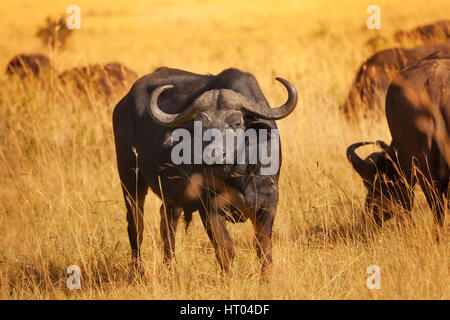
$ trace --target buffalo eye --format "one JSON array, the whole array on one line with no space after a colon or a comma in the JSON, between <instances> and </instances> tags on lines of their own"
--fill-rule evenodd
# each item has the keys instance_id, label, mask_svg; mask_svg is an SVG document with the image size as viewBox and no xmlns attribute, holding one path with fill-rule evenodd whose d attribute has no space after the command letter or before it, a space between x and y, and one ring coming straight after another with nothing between
<instances>
[{"instance_id":1,"label":"buffalo eye","mask_svg":"<svg viewBox=\"0 0 450 320\"><path fill-rule=\"evenodd\" d=\"M230 124L230 127L235 128L239 127L241 124L240 120L236 121L235 121Z\"/></svg>"},{"instance_id":2,"label":"buffalo eye","mask_svg":"<svg viewBox=\"0 0 450 320\"><path fill-rule=\"evenodd\" d=\"M242 122L241 115L239 114L232 114L227 120L227 125L231 128L235 129L241 126Z\"/></svg>"}]
</instances>

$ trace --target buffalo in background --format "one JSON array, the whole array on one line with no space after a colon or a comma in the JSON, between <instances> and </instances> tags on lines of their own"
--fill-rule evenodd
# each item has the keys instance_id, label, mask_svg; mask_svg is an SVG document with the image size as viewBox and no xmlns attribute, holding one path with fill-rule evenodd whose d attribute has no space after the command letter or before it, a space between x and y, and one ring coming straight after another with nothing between
<instances>
[{"instance_id":1,"label":"buffalo in background","mask_svg":"<svg viewBox=\"0 0 450 320\"><path fill-rule=\"evenodd\" d=\"M366 209L371 212L376 223L381 225L383 221L391 218L396 206L399 206L408 212L412 209L414 197L413 190L416 183L420 184L437 223L443 225L446 208L445 201L448 196L448 187L450 176L450 172L446 157L447 145L442 142L448 137L450 125L450 93L448 89L450 82L450 55L438 54L431 55L401 71L394 79L389 88L386 99L386 115L392 139L390 146L382 141L377 142L383 151L370 154L365 160L356 155L355 149L372 142L361 142L351 145L347 150L347 156L351 164L361 177L367 190ZM436 119L442 121L438 126Z\"/></svg>"},{"instance_id":2,"label":"buffalo in background","mask_svg":"<svg viewBox=\"0 0 450 320\"><path fill-rule=\"evenodd\" d=\"M400 48L386 49L375 54L365 61L360 67L345 102L340 108L344 112L346 116L350 118L355 115L362 114L366 116L370 113L380 115L382 110L384 110L385 100L386 94L390 84L399 71L408 66L413 64L431 54L438 52L445 54L450 54L450 41L445 43L437 45L425 46L409 49Z\"/></svg>"},{"instance_id":3,"label":"buffalo in background","mask_svg":"<svg viewBox=\"0 0 450 320\"><path fill-rule=\"evenodd\" d=\"M399 31L395 33L394 38L398 43L403 44L413 41L417 42L418 41L422 43L427 45L436 44L443 41L448 41L450 38L450 20L441 20L433 23L417 27L411 30L407 31Z\"/></svg>"},{"instance_id":4,"label":"buffalo in background","mask_svg":"<svg viewBox=\"0 0 450 320\"><path fill-rule=\"evenodd\" d=\"M58 78L63 85L70 87L81 93L87 94L89 90L93 90L95 93L104 95L108 97L115 93L119 95L124 94L138 78L138 74L121 63L115 62L103 64L96 64L83 67L78 67L67 70L59 74Z\"/></svg>"},{"instance_id":5,"label":"buffalo in background","mask_svg":"<svg viewBox=\"0 0 450 320\"><path fill-rule=\"evenodd\" d=\"M77 94L87 95L92 92L98 95L102 95L108 98L114 93L120 96L124 94L138 78L138 74L121 63L117 62L111 62L104 64L97 64L69 69L57 75L57 79L62 86L67 89L73 91ZM50 83L49 78L45 78L46 72L50 70L55 70L49 58L42 54L21 54L12 58L8 64L6 70L7 75L16 76L22 79L27 78L31 76L40 77ZM47 85L45 89L50 89Z\"/></svg>"},{"instance_id":6,"label":"buffalo in background","mask_svg":"<svg viewBox=\"0 0 450 320\"><path fill-rule=\"evenodd\" d=\"M6 70L6 74L13 76L17 76L23 79L30 76L37 76L41 75L45 72L53 68L50 60L47 56L40 54L20 54L13 57L8 64Z\"/></svg>"}]
</instances>

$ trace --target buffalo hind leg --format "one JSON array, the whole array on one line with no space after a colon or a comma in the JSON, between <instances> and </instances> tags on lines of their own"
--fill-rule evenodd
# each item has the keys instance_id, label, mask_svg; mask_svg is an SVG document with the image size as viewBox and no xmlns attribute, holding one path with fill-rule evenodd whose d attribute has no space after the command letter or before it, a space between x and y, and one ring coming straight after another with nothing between
<instances>
[{"instance_id":1,"label":"buffalo hind leg","mask_svg":"<svg viewBox=\"0 0 450 320\"><path fill-rule=\"evenodd\" d=\"M276 208L270 209L262 209L251 219L254 226L255 234L255 243L257 255L260 260L261 264L261 274L264 280L265 279L269 278L272 272L273 265L272 254L272 229L276 212Z\"/></svg>"},{"instance_id":2,"label":"buffalo hind leg","mask_svg":"<svg viewBox=\"0 0 450 320\"><path fill-rule=\"evenodd\" d=\"M215 210L208 210L204 209L199 210L201 219L205 229L214 247L217 259L223 272L228 275L232 275L232 267L234 255L233 243L226 227L226 219Z\"/></svg>"},{"instance_id":3,"label":"buffalo hind leg","mask_svg":"<svg viewBox=\"0 0 450 320\"><path fill-rule=\"evenodd\" d=\"M423 178L420 179L420 184L427 200L429 206L433 213L434 218L437 223L441 226L443 226L445 212L446 210L445 201L447 198L448 187L449 179L445 179L437 181L431 183Z\"/></svg>"},{"instance_id":4,"label":"buffalo hind leg","mask_svg":"<svg viewBox=\"0 0 450 320\"><path fill-rule=\"evenodd\" d=\"M438 224L442 227L443 225L447 207L446 205L446 201L448 198L448 189L449 179L445 179L438 182L436 188L439 199L437 206L436 204L437 209L433 211L434 217Z\"/></svg>"},{"instance_id":5,"label":"buffalo hind leg","mask_svg":"<svg viewBox=\"0 0 450 320\"><path fill-rule=\"evenodd\" d=\"M141 247L143 239L143 235L144 225L143 221L144 211L144 203L148 188L144 181L139 175L135 175L135 178L124 182L122 186L127 212L127 219L128 225L127 229L131 248L132 258L132 271L138 275L143 275L143 270L141 262Z\"/></svg>"},{"instance_id":6,"label":"buffalo hind leg","mask_svg":"<svg viewBox=\"0 0 450 320\"><path fill-rule=\"evenodd\" d=\"M164 254L163 260L165 264L168 264L175 259L175 235L179 219L182 213L182 208L177 207L173 207L161 205L160 210L161 219L160 226L160 231L163 242Z\"/></svg>"}]
</instances>

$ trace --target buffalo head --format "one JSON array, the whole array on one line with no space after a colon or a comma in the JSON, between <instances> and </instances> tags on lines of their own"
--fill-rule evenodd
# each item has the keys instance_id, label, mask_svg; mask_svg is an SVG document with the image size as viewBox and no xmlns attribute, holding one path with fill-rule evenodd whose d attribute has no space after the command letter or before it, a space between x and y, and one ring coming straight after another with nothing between
<instances>
[{"instance_id":1,"label":"buffalo head","mask_svg":"<svg viewBox=\"0 0 450 320\"><path fill-rule=\"evenodd\" d=\"M161 126L175 128L183 128L191 132L197 127L201 127L202 137L211 143L210 151L213 161L204 161L208 164L236 164L236 158L240 150L238 144L233 142L232 149L224 145L230 131L235 133L239 131L243 133L246 129L265 129L269 136L264 136L265 141L276 138L278 144L278 137L270 136L270 120L277 120L286 117L294 110L298 100L298 96L295 87L286 80L277 78L285 87L288 92L288 98L285 104L277 108L271 108L266 105L262 105L230 89L214 89L203 92L188 106L182 112L174 114L168 114L161 109L158 104L158 99L163 92L174 87L173 85L160 86L152 91L147 109L152 119ZM257 143L259 136L254 135L253 145ZM203 147L206 153L208 146L202 141ZM193 152L198 154L198 149ZM231 167L223 166L222 169ZM272 174L278 172L278 168Z\"/></svg>"},{"instance_id":2,"label":"buffalo head","mask_svg":"<svg viewBox=\"0 0 450 320\"><path fill-rule=\"evenodd\" d=\"M375 143L371 142L360 142L353 144L347 148L347 157L352 166L361 177L367 190L365 209L368 213L372 213L375 222L379 225L384 221L392 217L393 211L400 206L404 209L410 211L413 199L413 195L405 179L399 172L398 167L393 158L396 155L391 151L391 147L382 141L377 141L377 145L382 148L382 152L376 152L371 154L365 159L360 158L355 151L358 147Z\"/></svg>"}]
</instances>

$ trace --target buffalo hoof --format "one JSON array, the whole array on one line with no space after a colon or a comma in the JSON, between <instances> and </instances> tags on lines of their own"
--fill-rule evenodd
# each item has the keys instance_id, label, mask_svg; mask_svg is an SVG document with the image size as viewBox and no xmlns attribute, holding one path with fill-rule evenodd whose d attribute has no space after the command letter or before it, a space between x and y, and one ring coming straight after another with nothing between
<instances>
[{"instance_id":1,"label":"buffalo hoof","mask_svg":"<svg viewBox=\"0 0 450 320\"><path fill-rule=\"evenodd\" d=\"M271 264L270 266L262 267L260 277L260 281L263 283L269 282L272 278L273 272L273 267Z\"/></svg>"},{"instance_id":2,"label":"buffalo hoof","mask_svg":"<svg viewBox=\"0 0 450 320\"><path fill-rule=\"evenodd\" d=\"M130 265L130 273L133 279L138 280L143 279L143 278L145 274L144 268L141 261L139 260L132 260L131 264Z\"/></svg>"}]
</instances>

